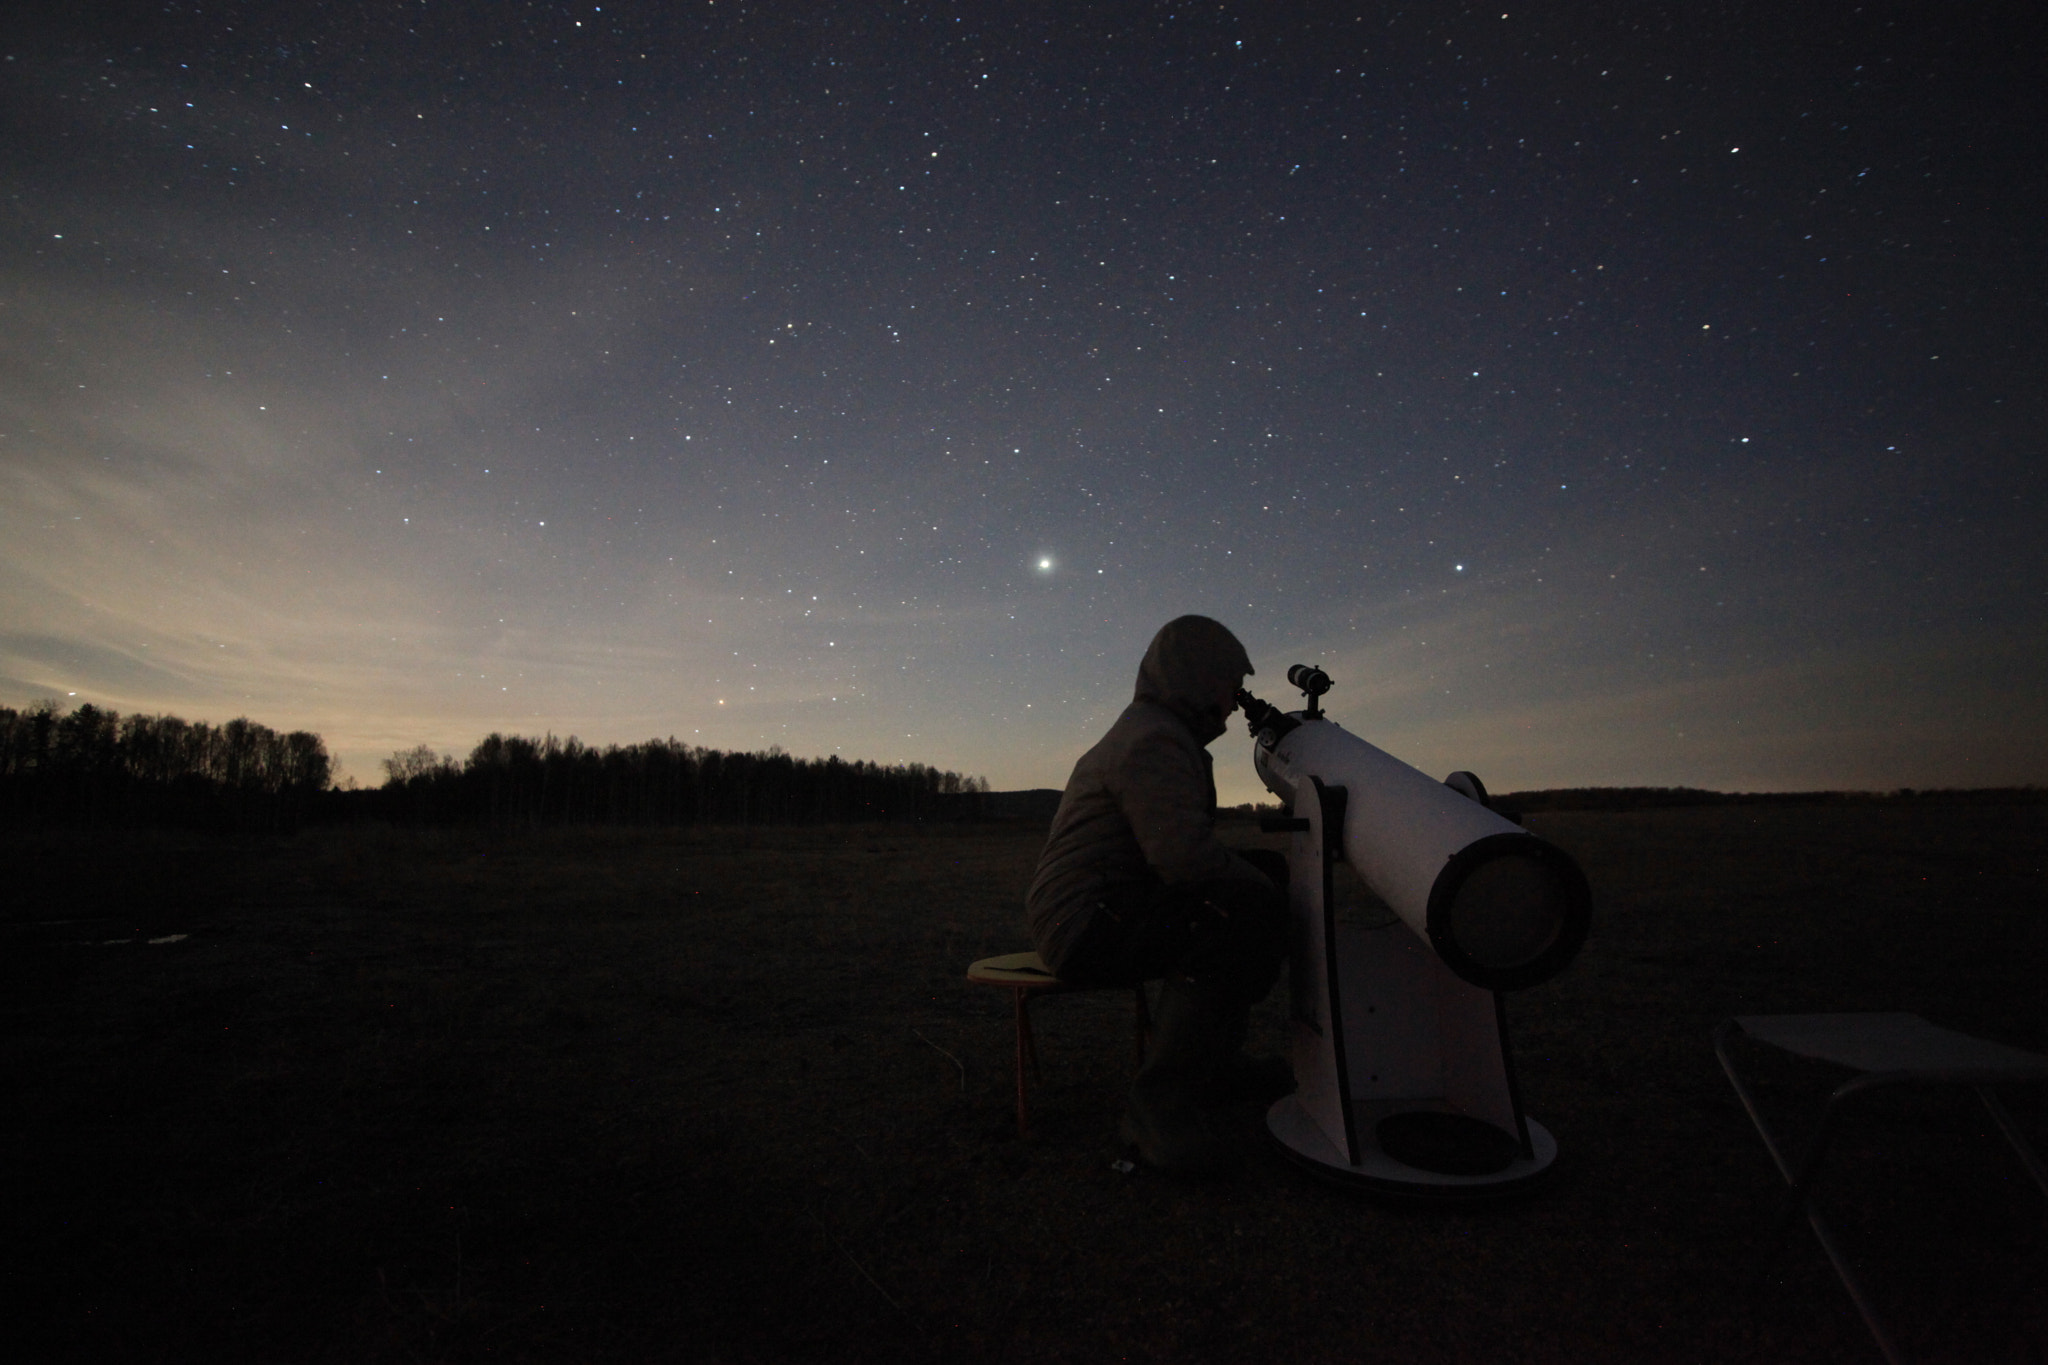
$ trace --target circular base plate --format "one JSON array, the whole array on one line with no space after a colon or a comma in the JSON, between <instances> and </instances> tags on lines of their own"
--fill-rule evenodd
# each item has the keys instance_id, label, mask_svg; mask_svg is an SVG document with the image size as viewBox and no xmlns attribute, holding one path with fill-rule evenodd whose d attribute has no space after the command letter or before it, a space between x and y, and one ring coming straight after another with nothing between
<instances>
[{"instance_id":1,"label":"circular base plate","mask_svg":"<svg viewBox=\"0 0 2048 1365\"><path fill-rule=\"evenodd\" d=\"M1512 1159L1490 1171L1445 1171L1424 1169L1396 1158L1381 1146L1382 1122L1397 1119L1388 1132L1397 1149L1436 1165L1454 1164L1444 1157L1460 1155L1454 1145L1447 1150L1442 1133L1459 1129L1461 1116L1441 1112L1448 1125L1422 1116L1432 1111L1407 1110L1397 1113L1357 1113L1353 1121L1360 1140L1360 1161L1353 1165L1292 1096L1277 1101L1268 1112L1266 1125L1282 1155L1311 1175L1362 1193L1399 1202L1434 1204L1486 1202L1525 1194L1546 1176L1557 1158L1557 1145L1551 1134L1534 1120L1526 1120L1533 1156L1526 1156L1511 1142ZM1401 1138L1423 1133L1424 1145L1413 1150ZM1427 1142L1433 1128L1436 1142Z\"/></svg>"},{"instance_id":2,"label":"circular base plate","mask_svg":"<svg viewBox=\"0 0 2048 1365\"><path fill-rule=\"evenodd\" d=\"M1389 1115L1375 1123L1372 1133L1380 1149L1395 1160L1409 1166L1438 1174L1478 1176L1492 1175L1506 1170L1521 1153L1519 1144L1511 1134L1489 1123L1461 1114L1427 1110L1412 1110Z\"/></svg>"}]
</instances>

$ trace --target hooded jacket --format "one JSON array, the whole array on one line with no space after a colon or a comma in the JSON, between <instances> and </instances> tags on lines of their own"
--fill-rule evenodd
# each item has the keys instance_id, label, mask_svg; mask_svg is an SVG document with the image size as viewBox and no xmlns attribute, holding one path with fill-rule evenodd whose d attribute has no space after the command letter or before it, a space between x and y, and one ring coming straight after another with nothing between
<instances>
[{"instance_id":1,"label":"hooded jacket","mask_svg":"<svg viewBox=\"0 0 2048 1365\"><path fill-rule=\"evenodd\" d=\"M1253 670L1244 648L1223 625L1203 616L1182 616L1164 626L1153 639L1138 672L1134 699L1099 742L1079 759L1067 783L1026 900L1027 925L1040 954L1056 974L1107 889L1146 881L1174 885L1220 878L1267 880L1253 867L1217 842L1214 831L1216 801L1211 758L1204 746L1224 732L1229 706L1220 700Z\"/></svg>"}]
</instances>

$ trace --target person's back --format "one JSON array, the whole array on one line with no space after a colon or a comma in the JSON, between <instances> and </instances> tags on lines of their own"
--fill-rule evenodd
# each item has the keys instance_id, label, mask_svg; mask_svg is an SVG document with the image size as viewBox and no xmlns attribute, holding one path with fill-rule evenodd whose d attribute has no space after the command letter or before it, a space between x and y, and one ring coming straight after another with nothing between
<instances>
[{"instance_id":1,"label":"person's back","mask_svg":"<svg viewBox=\"0 0 2048 1365\"><path fill-rule=\"evenodd\" d=\"M1132 1090L1123 1130L1150 1163L1170 1169L1213 1172L1234 1164L1236 1152L1203 1115L1203 1101L1284 1088L1284 1064L1254 1064L1239 1056L1250 1005L1266 995L1278 973L1285 926L1284 861L1276 855L1241 855L1224 848L1215 837L1215 791L1207 744L1222 733L1244 678L1254 670L1241 644L1219 623L1197 615L1172 620L1155 636L1141 664L1134 701L1073 769L1027 897L1027 920L1038 951L1056 975L1079 984L1104 985L1163 979L1154 1047Z\"/></svg>"}]
</instances>

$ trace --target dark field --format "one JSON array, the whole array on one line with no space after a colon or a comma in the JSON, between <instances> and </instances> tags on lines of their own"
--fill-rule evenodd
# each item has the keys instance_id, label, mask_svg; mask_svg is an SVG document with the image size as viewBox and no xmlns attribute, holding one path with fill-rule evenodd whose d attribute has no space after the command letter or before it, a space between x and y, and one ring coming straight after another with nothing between
<instances>
[{"instance_id":1,"label":"dark field","mask_svg":"<svg viewBox=\"0 0 2048 1365\"><path fill-rule=\"evenodd\" d=\"M2048 808L1882 804L1535 815L1531 826L1579 855L1597 894L1594 938L1571 971L1509 1001L1525 1100L1563 1149L1555 1183L1523 1203L1477 1212L1391 1210L1312 1184L1263 1152L1240 1183L1207 1187L1112 1171L1131 1020L1125 993L1047 1000L1037 1011L1046 1076L1029 1142L1013 1135L1008 1001L960 979L971 958L1024 947L1020 903L1041 831L995 827L562 834L520 840L333 830L260 846L173 839L10 839L4 962L9 1355L16 1360L821 1360L1866 1361L1878 1357L1810 1235L1796 1228L1761 1295L1745 1292L1780 1182L1715 1063L1708 1032L1730 1013L1899 1009L2019 1047L2048 1051ZM1966 1096L1876 1104L1848 1140L1823 1194L1916 1355L1932 1362L2048 1361L2048 1206ZM1774 1104L1822 1091L1836 1075L1786 1063L1770 1071ZM2019 1092L2007 1099L2036 1143L2048 1148L2048 1103ZM1258 1024L1277 1047L1278 992Z\"/></svg>"}]
</instances>

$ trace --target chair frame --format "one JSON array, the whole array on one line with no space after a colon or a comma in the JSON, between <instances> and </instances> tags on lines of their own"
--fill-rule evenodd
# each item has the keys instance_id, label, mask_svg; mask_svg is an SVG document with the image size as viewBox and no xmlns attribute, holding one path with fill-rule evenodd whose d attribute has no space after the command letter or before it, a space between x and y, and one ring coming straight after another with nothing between
<instances>
[{"instance_id":1,"label":"chair frame","mask_svg":"<svg viewBox=\"0 0 2048 1365\"><path fill-rule=\"evenodd\" d=\"M1868 1287L1856 1273L1835 1235L1810 1198L1821 1168L1850 1100L1876 1090L1903 1085L1969 1085L2043 1195L2048 1198L2048 1170L1990 1086L2001 1083L2048 1083L2048 1073L2013 1068L1919 1066L1882 1070L1867 1070L1834 1088L1825 1103L1820 1124L1806 1152L1795 1162L1784 1139L1766 1121L1752 1091L1735 1064L1731 1045L1741 1036L1799 1055L1850 1066L1854 1064L1816 1053L1802 1053L1749 1033L1743 1016L1720 1023L1713 1035L1716 1056L1787 1185L1787 1194L1759 1256L1751 1292L1760 1288L1772 1259L1802 1212L1885 1359L1893 1365L1906 1365L1909 1357L1887 1326ZM1760 1016L1758 1022L1786 1016Z\"/></svg>"}]
</instances>

